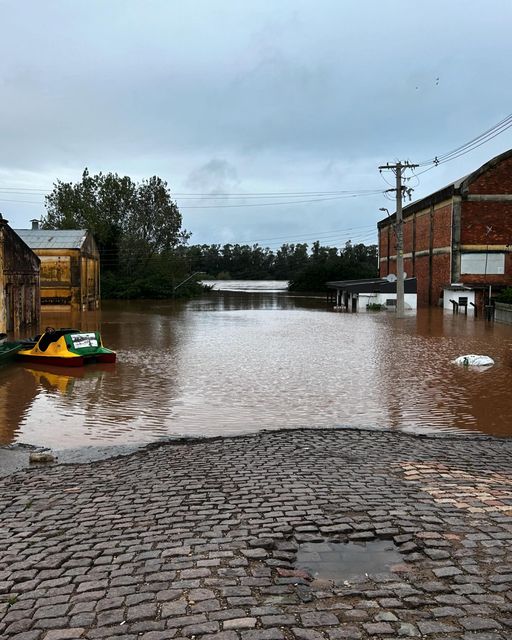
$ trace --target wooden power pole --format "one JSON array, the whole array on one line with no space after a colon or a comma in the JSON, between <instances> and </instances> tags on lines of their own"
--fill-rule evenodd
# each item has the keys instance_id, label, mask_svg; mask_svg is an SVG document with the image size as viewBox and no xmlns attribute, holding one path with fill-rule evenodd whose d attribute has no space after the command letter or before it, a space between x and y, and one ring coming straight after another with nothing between
<instances>
[{"instance_id":1,"label":"wooden power pole","mask_svg":"<svg viewBox=\"0 0 512 640\"><path fill-rule=\"evenodd\" d=\"M396 179L396 188L391 190L396 192L396 222L395 226L397 250L396 261L396 274L397 278L396 287L397 298L396 309L396 317L403 318L405 314L404 299L404 253L403 230L402 203L403 196L402 175L403 169L412 169L417 167L418 165L407 162L403 163L399 161L394 164L387 164L379 167L379 171L386 170L391 170L395 173Z\"/></svg>"}]
</instances>

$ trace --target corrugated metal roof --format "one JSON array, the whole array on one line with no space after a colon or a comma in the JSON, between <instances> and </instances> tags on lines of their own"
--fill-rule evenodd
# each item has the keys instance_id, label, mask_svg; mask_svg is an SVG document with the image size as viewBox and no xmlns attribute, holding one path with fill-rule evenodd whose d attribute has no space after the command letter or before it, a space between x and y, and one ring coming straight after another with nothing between
<instances>
[{"instance_id":1,"label":"corrugated metal roof","mask_svg":"<svg viewBox=\"0 0 512 640\"><path fill-rule=\"evenodd\" d=\"M34 229L16 229L14 230L31 249L80 249L85 239L88 230L81 229L79 230L56 230Z\"/></svg>"}]
</instances>

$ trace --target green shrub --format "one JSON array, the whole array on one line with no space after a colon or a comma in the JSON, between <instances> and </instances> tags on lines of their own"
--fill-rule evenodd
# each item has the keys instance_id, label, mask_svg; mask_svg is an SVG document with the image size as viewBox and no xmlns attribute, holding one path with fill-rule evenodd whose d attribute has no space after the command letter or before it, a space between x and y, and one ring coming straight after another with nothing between
<instances>
[{"instance_id":1,"label":"green shrub","mask_svg":"<svg viewBox=\"0 0 512 640\"><path fill-rule=\"evenodd\" d=\"M507 288L503 290L500 294L496 296L495 301L508 304L512 304L512 287L507 287Z\"/></svg>"}]
</instances>

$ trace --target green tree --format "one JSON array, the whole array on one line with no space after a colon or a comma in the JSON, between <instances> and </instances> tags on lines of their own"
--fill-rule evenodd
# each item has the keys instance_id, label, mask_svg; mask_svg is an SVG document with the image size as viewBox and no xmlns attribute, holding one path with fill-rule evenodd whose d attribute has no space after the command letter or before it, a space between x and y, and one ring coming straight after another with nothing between
<instances>
[{"instance_id":1,"label":"green tree","mask_svg":"<svg viewBox=\"0 0 512 640\"><path fill-rule=\"evenodd\" d=\"M52 191L46 198L47 215L42 218L43 228L66 229L85 228L93 234L99 248L103 275L109 292L114 295L117 282L121 282L128 274L132 282L151 280L153 289L161 274L165 273L167 279L180 276L180 271L186 270L185 262L176 259L179 254L177 250L184 245L190 234L182 230L182 217L176 204L172 199L167 183L155 176L136 184L130 177L112 173L91 175L86 167L80 181L76 183L57 181ZM177 273L171 275L166 265L172 264ZM167 282L165 286L166 291L173 287Z\"/></svg>"},{"instance_id":2,"label":"green tree","mask_svg":"<svg viewBox=\"0 0 512 640\"><path fill-rule=\"evenodd\" d=\"M376 277L378 272L377 261L377 245L368 246L363 244L352 245L350 241L340 250L330 247L323 247L316 241L312 248L312 254L307 265L292 278L289 286L289 290L314 292L326 291L326 282L336 280L361 279Z\"/></svg>"}]
</instances>

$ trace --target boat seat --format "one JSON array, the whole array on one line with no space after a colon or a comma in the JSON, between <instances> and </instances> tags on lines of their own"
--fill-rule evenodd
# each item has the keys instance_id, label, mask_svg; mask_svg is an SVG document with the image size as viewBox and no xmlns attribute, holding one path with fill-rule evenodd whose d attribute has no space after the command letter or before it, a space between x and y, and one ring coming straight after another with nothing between
<instances>
[{"instance_id":1,"label":"boat seat","mask_svg":"<svg viewBox=\"0 0 512 640\"><path fill-rule=\"evenodd\" d=\"M37 345L39 350L45 352L48 347L51 343L57 341L61 337L58 331L51 333L44 333L40 339L38 345Z\"/></svg>"},{"instance_id":2,"label":"boat seat","mask_svg":"<svg viewBox=\"0 0 512 640\"><path fill-rule=\"evenodd\" d=\"M41 337L39 341L38 346L39 350L44 352L48 347L51 343L55 342L60 339L64 335L74 333L79 333L78 330L71 329L65 328L67 329L61 329L50 332L45 332Z\"/></svg>"}]
</instances>

